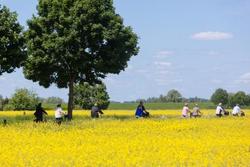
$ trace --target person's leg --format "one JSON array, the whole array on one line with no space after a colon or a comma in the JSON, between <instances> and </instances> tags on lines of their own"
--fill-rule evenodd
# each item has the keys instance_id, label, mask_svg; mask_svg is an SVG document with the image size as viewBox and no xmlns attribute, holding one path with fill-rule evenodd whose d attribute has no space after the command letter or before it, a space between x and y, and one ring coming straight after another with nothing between
<instances>
[{"instance_id":1,"label":"person's leg","mask_svg":"<svg viewBox=\"0 0 250 167\"><path fill-rule=\"evenodd\" d=\"M99 116L98 112L91 112L91 117L94 118L99 118Z\"/></svg>"},{"instance_id":2,"label":"person's leg","mask_svg":"<svg viewBox=\"0 0 250 167\"><path fill-rule=\"evenodd\" d=\"M142 113L142 117L148 117L149 115L149 113L145 111Z\"/></svg>"},{"instance_id":3,"label":"person's leg","mask_svg":"<svg viewBox=\"0 0 250 167\"><path fill-rule=\"evenodd\" d=\"M42 121L42 118L41 117L37 117L36 120L37 123Z\"/></svg>"},{"instance_id":4,"label":"person's leg","mask_svg":"<svg viewBox=\"0 0 250 167\"><path fill-rule=\"evenodd\" d=\"M58 121L58 125L61 125L62 121L62 118L59 118Z\"/></svg>"},{"instance_id":5,"label":"person's leg","mask_svg":"<svg viewBox=\"0 0 250 167\"><path fill-rule=\"evenodd\" d=\"M91 118L95 118L95 112L91 112Z\"/></svg>"},{"instance_id":6,"label":"person's leg","mask_svg":"<svg viewBox=\"0 0 250 167\"><path fill-rule=\"evenodd\" d=\"M67 122L68 118L68 115L66 115L68 114L64 115L64 118Z\"/></svg>"},{"instance_id":7,"label":"person's leg","mask_svg":"<svg viewBox=\"0 0 250 167\"><path fill-rule=\"evenodd\" d=\"M222 117L222 114L216 114L217 117Z\"/></svg>"}]
</instances>

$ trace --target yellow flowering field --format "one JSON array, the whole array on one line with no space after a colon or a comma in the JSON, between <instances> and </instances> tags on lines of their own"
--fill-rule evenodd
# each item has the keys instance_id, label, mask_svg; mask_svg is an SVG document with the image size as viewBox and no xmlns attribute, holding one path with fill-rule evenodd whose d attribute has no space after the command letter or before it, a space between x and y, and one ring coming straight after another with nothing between
<instances>
[{"instance_id":1,"label":"yellow flowering field","mask_svg":"<svg viewBox=\"0 0 250 167\"><path fill-rule=\"evenodd\" d=\"M240 166L245 167L250 166L250 111L245 111L247 117L234 117L230 116L217 119L214 115L214 110L209 110L203 111L203 118L184 119L180 117L182 111L172 110L156 110L150 112L153 117L146 119L138 119L134 118L134 111L106 111L103 117L99 119L89 119L90 111L74 111L74 120L70 122L63 122L61 126L56 125L53 118L54 112L50 110L46 123L33 123L33 112L12 112L0 112L1 125L0 128L0 158L1 166L47 166L56 167L79 166L103 166L110 167L122 166L126 167L143 166L147 167L164 166L209 166L214 167ZM7 126L2 125L3 119L7 119Z\"/></svg>"}]
</instances>

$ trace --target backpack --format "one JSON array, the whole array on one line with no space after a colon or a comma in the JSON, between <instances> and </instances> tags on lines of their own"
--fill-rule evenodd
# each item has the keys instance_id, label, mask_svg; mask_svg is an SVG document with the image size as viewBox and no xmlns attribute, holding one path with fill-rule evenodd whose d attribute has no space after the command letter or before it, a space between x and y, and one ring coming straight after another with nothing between
<instances>
[{"instance_id":1,"label":"backpack","mask_svg":"<svg viewBox=\"0 0 250 167\"><path fill-rule=\"evenodd\" d=\"M141 107L138 107L136 110L135 116L142 117L143 113L143 111Z\"/></svg>"}]
</instances>

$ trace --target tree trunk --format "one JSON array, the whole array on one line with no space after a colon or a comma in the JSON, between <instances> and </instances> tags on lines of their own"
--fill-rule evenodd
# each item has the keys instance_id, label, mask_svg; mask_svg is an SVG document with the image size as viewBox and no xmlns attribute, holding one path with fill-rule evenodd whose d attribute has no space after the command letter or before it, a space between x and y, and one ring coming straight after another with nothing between
<instances>
[{"instance_id":1,"label":"tree trunk","mask_svg":"<svg viewBox=\"0 0 250 167\"><path fill-rule=\"evenodd\" d=\"M74 93L74 81L71 79L69 83L69 93L68 97L69 95L68 104L68 119L71 120L73 115L73 107Z\"/></svg>"}]
</instances>

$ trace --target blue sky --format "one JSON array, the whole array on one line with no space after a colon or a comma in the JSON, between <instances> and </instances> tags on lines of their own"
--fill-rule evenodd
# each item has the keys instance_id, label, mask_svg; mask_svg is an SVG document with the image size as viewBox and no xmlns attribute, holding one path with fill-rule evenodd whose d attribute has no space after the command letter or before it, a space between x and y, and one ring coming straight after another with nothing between
<instances>
[{"instance_id":1,"label":"blue sky","mask_svg":"<svg viewBox=\"0 0 250 167\"><path fill-rule=\"evenodd\" d=\"M192 97L196 96L205 98L209 98L216 88L223 88L231 92L242 90L250 94L250 49L249 45L250 41L250 0L191 0L187 1L179 0L157 0L153 1L131 0L114 0L114 4L117 12L124 18L124 23L131 26L140 38L139 42L140 52L138 56L132 58L126 70L118 75L110 75L104 80L107 86L110 96L112 100L121 101L134 100L140 98L145 98L162 94L166 94L169 89L178 89L184 97ZM67 100L67 90L63 89L59 89L54 86L48 89L44 89L37 84L25 79L21 70L16 70L16 73L0 75L0 93L4 96L11 96L16 88L21 88L26 87L36 92L42 97L57 96ZM8 6L12 10L18 11L20 23L25 26L27 21L36 11L37 1L4 0L0 0L0 4Z\"/></svg>"}]
</instances>

